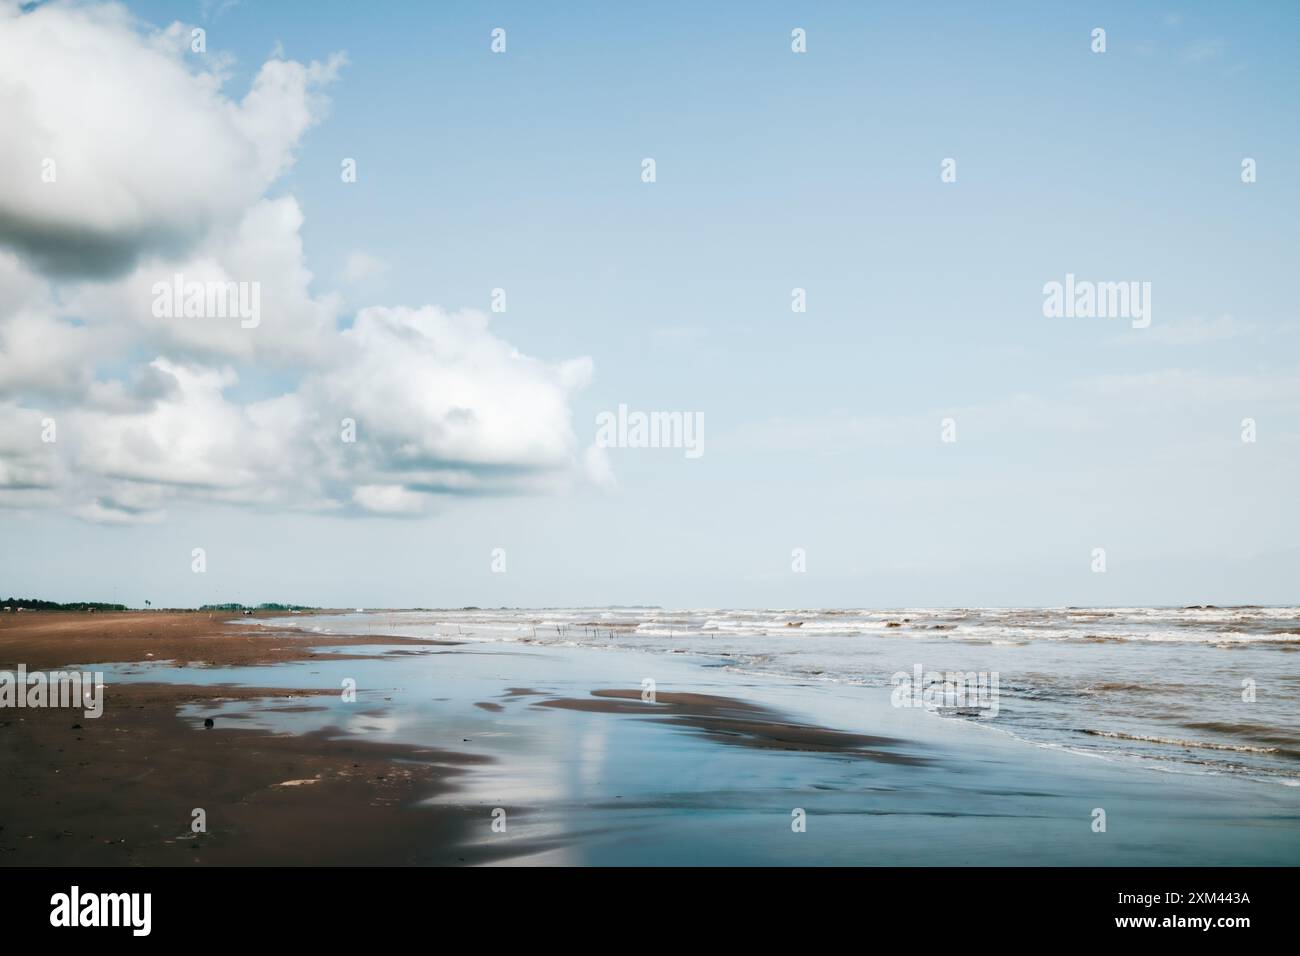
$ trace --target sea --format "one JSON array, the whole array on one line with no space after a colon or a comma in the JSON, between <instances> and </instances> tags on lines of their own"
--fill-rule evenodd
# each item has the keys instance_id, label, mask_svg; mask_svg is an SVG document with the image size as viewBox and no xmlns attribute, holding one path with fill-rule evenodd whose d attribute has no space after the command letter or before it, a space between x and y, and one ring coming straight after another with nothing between
<instances>
[{"instance_id":1,"label":"sea","mask_svg":"<svg viewBox=\"0 0 1300 956\"><path fill-rule=\"evenodd\" d=\"M997 700L994 708L934 707L935 720L960 720L1040 746L1177 773L1226 774L1284 786L1300 786L1300 607L1202 607L1099 608L677 609L627 607L370 611L285 618L269 622L335 634L379 634L530 645L555 645L682 656L701 667L798 682L814 690L821 684L859 685L892 695L917 672L995 675Z\"/></svg>"}]
</instances>

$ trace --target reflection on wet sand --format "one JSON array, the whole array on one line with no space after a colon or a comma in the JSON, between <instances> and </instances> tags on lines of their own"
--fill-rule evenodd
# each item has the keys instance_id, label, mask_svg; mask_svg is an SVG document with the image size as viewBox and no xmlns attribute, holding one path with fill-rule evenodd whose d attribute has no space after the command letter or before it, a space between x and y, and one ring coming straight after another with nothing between
<instances>
[{"instance_id":1,"label":"reflection on wet sand","mask_svg":"<svg viewBox=\"0 0 1300 956\"><path fill-rule=\"evenodd\" d=\"M590 699L553 698L537 702L537 706L611 714L635 714L673 725L686 727L725 743L764 749L809 752L826 752L903 764L923 764L923 758L889 749L903 747L905 742L897 739L844 732L797 721L771 708L735 699L696 693L656 693L654 701L643 700L641 690L594 690Z\"/></svg>"}]
</instances>

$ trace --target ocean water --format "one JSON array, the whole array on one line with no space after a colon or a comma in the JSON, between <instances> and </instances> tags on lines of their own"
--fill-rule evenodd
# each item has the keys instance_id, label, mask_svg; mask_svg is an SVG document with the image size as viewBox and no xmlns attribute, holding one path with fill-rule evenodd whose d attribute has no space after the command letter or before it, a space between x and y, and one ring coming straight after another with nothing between
<instances>
[{"instance_id":1,"label":"ocean water","mask_svg":"<svg viewBox=\"0 0 1300 956\"><path fill-rule=\"evenodd\" d=\"M612 608L391 611L278 619L268 625L294 625L339 634L384 634L523 644L574 646L688 656L693 664L753 676L874 687L891 697L896 673L961 671L997 675L997 711L944 708L931 712L934 720L960 720L1046 747L1179 773L1228 774L1274 784L1300 785L1300 607L1040 609L757 610Z\"/></svg>"}]
</instances>

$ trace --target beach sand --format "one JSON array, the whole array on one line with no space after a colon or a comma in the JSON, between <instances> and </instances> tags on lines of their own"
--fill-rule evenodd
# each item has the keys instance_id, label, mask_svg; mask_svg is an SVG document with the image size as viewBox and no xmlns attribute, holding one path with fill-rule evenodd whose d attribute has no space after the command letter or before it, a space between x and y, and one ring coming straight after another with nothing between
<instances>
[{"instance_id":1,"label":"beach sand","mask_svg":"<svg viewBox=\"0 0 1300 956\"><path fill-rule=\"evenodd\" d=\"M198 613L26 614L0 619L0 668L56 669L92 664L109 673L104 716L94 720L68 709L0 709L0 865L445 864L665 864L1142 865L1293 864L1300 859L1300 799L1294 788L1147 770L1033 746L967 723L890 707L878 689L735 677L673 655L317 633ZM341 701L338 687L352 677L359 685L357 702ZM206 811L207 833L189 829L195 807ZM646 675L658 681L652 702L641 699ZM1106 812L1106 833L1092 827L1098 807Z\"/></svg>"},{"instance_id":2,"label":"beach sand","mask_svg":"<svg viewBox=\"0 0 1300 956\"><path fill-rule=\"evenodd\" d=\"M307 707L320 690L213 687L180 683L111 687L103 716L95 720L65 709L0 709L0 865L369 864L462 862L466 853L452 851L463 829L459 815L444 808L414 807L416 800L444 790L473 757L421 748L332 740L326 734L276 735L231 724L214 731L198 730L176 715L181 704L269 697L288 707ZM230 617L195 613L69 614L34 612L0 618L0 667L12 669L21 661L31 670L152 658L187 666L234 666L308 659L331 640L316 635L277 631L271 641L264 630L222 623ZM196 807L223 821L201 835L190 831Z\"/></svg>"}]
</instances>

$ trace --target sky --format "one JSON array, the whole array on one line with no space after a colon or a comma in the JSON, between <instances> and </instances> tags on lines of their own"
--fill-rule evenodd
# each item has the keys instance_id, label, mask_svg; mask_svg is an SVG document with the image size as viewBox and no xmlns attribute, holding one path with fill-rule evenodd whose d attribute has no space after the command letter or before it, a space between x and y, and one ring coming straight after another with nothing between
<instances>
[{"instance_id":1,"label":"sky","mask_svg":"<svg viewBox=\"0 0 1300 956\"><path fill-rule=\"evenodd\" d=\"M1292 604L1300 574L1300 317L1296 301L1299 6L1288 3L709 4L259 3L0 3L0 535L0 593L179 606L226 601L408 607L612 605L795 607ZM1118 316L1046 317L1044 286L1067 279L1150 284L1149 326ZM158 313L158 285L174 278L258 285L258 321ZM700 449L607 447L596 422L620 406L703 421Z\"/></svg>"}]
</instances>

